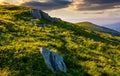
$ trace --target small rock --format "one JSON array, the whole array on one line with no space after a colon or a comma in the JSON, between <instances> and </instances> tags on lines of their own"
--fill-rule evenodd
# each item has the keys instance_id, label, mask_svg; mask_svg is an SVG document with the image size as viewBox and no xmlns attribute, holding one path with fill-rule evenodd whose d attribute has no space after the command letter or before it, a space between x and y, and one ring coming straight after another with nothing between
<instances>
[{"instance_id":1,"label":"small rock","mask_svg":"<svg viewBox=\"0 0 120 76\"><path fill-rule=\"evenodd\" d=\"M34 24L35 20L31 20L28 22L32 22L30 23Z\"/></svg>"},{"instance_id":2,"label":"small rock","mask_svg":"<svg viewBox=\"0 0 120 76\"><path fill-rule=\"evenodd\" d=\"M39 28L40 27L48 26L48 24L38 24Z\"/></svg>"},{"instance_id":3,"label":"small rock","mask_svg":"<svg viewBox=\"0 0 120 76\"><path fill-rule=\"evenodd\" d=\"M0 32L1 35L4 35L4 33L2 32Z\"/></svg>"},{"instance_id":4,"label":"small rock","mask_svg":"<svg viewBox=\"0 0 120 76\"><path fill-rule=\"evenodd\" d=\"M49 68L51 68L54 73L56 73L60 71L66 72L67 70L66 66L63 60L63 57L57 54L46 49L46 48L41 47L39 48L38 48L44 59L46 64L47 64Z\"/></svg>"}]
</instances>

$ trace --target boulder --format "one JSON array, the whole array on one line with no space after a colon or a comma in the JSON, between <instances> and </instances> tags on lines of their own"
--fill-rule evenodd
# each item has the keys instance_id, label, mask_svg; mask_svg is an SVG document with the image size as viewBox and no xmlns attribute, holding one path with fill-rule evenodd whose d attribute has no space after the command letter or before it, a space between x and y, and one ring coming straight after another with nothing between
<instances>
[{"instance_id":1,"label":"boulder","mask_svg":"<svg viewBox=\"0 0 120 76\"><path fill-rule=\"evenodd\" d=\"M63 60L63 57L57 54L46 49L47 48L40 47L39 50L43 57L45 62L50 69L52 69L53 72L56 73L60 71L66 72L67 70L66 66Z\"/></svg>"},{"instance_id":2,"label":"boulder","mask_svg":"<svg viewBox=\"0 0 120 76\"><path fill-rule=\"evenodd\" d=\"M41 19L42 18L41 14L41 10L35 9L34 8L31 12L31 16L36 18L40 18Z\"/></svg>"},{"instance_id":3,"label":"boulder","mask_svg":"<svg viewBox=\"0 0 120 76\"><path fill-rule=\"evenodd\" d=\"M51 22L55 22L55 19L51 17L46 13L42 11L37 9L34 9L30 12L32 17L42 19L43 18Z\"/></svg>"}]
</instances>

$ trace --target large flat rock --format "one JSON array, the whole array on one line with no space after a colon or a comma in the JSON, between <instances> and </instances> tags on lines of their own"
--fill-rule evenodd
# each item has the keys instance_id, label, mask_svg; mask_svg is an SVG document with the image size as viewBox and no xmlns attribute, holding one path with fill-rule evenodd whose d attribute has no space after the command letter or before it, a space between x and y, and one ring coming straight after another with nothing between
<instances>
[{"instance_id":1,"label":"large flat rock","mask_svg":"<svg viewBox=\"0 0 120 76\"><path fill-rule=\"evenodd\" d=\"M48 66L51 70L52 69L53 72L56 73L60 71L66 72L67 70L66 66L64 62L63 57L57 54L46 49L47 48L40 47L39 50L41 53L43 57L45 62Z\"/></svg>"},{"instance_id":2,"label":"large flat rock","mask_svg":"<svg viewBox=\"0 0 120 76\"><path fill-rule=\"evenodd\" d=\"M51 22L55 22L55 19L51 17L46 13L42 11L37 9L33 9L30 13L32 17L42 19L43 18Z\"/></svg>"}]
</instances>

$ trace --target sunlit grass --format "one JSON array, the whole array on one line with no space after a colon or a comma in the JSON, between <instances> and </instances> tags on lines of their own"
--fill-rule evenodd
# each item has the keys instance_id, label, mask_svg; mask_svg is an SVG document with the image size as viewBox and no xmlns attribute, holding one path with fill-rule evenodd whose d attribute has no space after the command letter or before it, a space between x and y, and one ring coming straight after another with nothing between
<instances>
[{"instance_id":1,"label":"sunlit grass","mask_svg":"<svg viewBox=\"0 0 120 76\"><path fill-rule=\"evenodd\" d=\"M107 34L99 32L89 30L85 30L78 26L78 25L62 21L58 21L54 23L52 23L43 19L36 19L32 17L31 17L29 13L31 9L30 8L11 6L12 7L7 6L4 6L0 7L0 59L0 76L47 76L45 75L52 76L57 76L55 75L62 76L90 76L88 75L97 76L119 76L120 74L120 47L120 43L117 43L120 41L120 37L118 36L114 36ZM42 57L37 49L37 47L44 47L54 52L55 52L63 57L68 69L67 73L59 72L58 74L54 74L47 66L44 62L43 58ZM44 23L50 25L48 26L44 27L40 27L37 25L41 23ZM34 24L28 21L32 19L35 20ZM1 13L2 13L6 12L6 15L2 15ZM52 46L51 50L49 46ZM114 41L119 41L117 42Z\"/></svg>"}]
</instances>

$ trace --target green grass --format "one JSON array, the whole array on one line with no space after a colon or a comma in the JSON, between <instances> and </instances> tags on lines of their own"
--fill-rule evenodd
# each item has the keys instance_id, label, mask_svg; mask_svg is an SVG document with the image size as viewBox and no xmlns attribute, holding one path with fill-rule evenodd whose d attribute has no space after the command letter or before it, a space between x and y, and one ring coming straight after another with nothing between
<instances>
[{"instance_id":1,"label":"green grass","mask_svg":"<svg viewBox=\"0 0 120 76\"><path fill-rule=\"evenodd\" d=\"M82 29L78 25L62 21L58 21L54 23L52 23L43 19L36 19L30 16L30 8L21 7L13 6L0 6L0 76L52 76L81 76L119 76L120 74L120 37L118 36L112 36L112 35L94 31ZM40 46L45 47L53 46L54 48L50 50L62 56L63 56L65 62L67 66L67 73L60 72L56 74L55 74L48 68L38 50L36 48ZM37 25L41 23L49 24L50 25L42 28ZM32 19L36 20L37 21L33 24L28 21Z\"/></svg>"}]
</instances>

